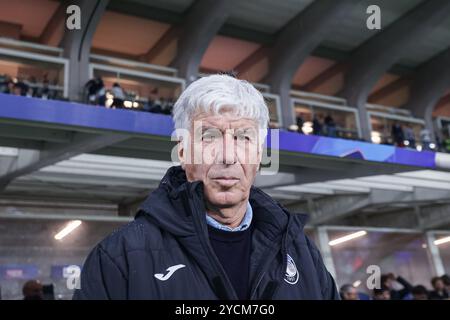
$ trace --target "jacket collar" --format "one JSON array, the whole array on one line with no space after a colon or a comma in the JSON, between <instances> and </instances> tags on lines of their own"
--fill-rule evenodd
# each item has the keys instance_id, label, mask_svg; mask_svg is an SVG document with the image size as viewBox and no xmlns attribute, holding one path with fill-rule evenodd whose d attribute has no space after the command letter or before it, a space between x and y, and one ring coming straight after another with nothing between
<instances>
[{"instance_id":1,"label":"jacket collar","mask_svg":"<svg viewBox=\"0 0 450 320\"><path fill-rule=\"evenodd\" d=\"M138 214L144 213L161 228L177 236L187 236L195 233L195 229L193 225L192 218L198 215L197 219L200 219L206 230L206 221L203 210L201 215L189 206L187 199L197 198L200 203L203 203L203 183L200 181L188 182L184 170L179 166L174 166L169 168L159 185L157 189L152 192L140 207ZM253 221L264 233L270 239L274 239L286 232L289 232L288 238L290 238L302 230L307 220L307 215L301 214L291 214L284 207L258 188L251 186L249 201L253 209Z\"/></svg>"},{"instance_id":2,"label":"jacket collar","mask_svg":"<svg viewBox=\"0 0 450 320\"><path fill-rule=\"evenodd\" d=\"M205 207L203 197L203 183L199 181L188 182L183 169L178 166L169 169L161 181L159 187L143 202L137 215L143 215L161 229L166 231L177 237L180 244L186 248L192 256L201 266L211 285L220 299L238 299L236 294L209 242L205 213ZM249 201L254 211L253 220L255 231L265 236L259 238L257 249L252 254L252 275L251 280L253 296L259 283L258 279L270 265L268 254L272 257L281 250L283 261L283 266L281 270L286 270L286 256L288 244L295 238L299 236L307 217L299 214L293 215L261 190L255 187L251 187Z\"/></svg>"}]
</instances>

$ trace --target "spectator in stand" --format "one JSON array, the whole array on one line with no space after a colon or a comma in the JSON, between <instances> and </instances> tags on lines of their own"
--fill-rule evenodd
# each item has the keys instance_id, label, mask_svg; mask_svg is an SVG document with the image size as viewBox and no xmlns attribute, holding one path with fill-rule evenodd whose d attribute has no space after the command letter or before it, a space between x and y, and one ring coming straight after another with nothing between
<instances>
[{"instance_id":1,"label":"spectator in stand","mask_svg":"<svg viewBox=\"0 0 450 320\"><path fill-rule=\"evenodd\" d=\"M403 147L404 145L404 134L402 126L397 122L394 122L391 129L391 134L395 145L399 147Z\"/></svg>"},{"instance_id":2,"label":"spectator in stand","mask_svg":"<svg viewBox=\"0 0 450 320\"><path fill-rule=\"evenodd\" d=\"M450 153L450 136L449 136L445 138L444 137L443 143L443 147L445 152Z\"/></svg>"},{"instance_id":3,"label":"spectator in stand","mask_svg":"<svg viewBox=\"0 0 450 320\"><path fill-rule=\"evenodd\" d=\"M113 108L123 108L123 104L125 99L125 95L123 90L119 84L117 82L113 84L112 92L113 96L114 96L112 105L110 106Z\"/></svg>"},{"instance_id":4,"label":"spectator in stand","mask_svg":"<svg viewBox=\"0 0 450 320\"><path fill-rule=\"evenodd\" d=\"M436 151L439 152L445 152L444 148L444 144L440 137L438 133L435 134L436 144Z\"/></svg>"},{"instance_id":5,"label":"spectator in stand","mask_svg":"<svg viewBox=\"0 0 450 320\"><path fill-rule=\"evenodd\" d=\"M6 75L2 78L4 79L0 79L0 85L1 93L9 94L13 93L14 89L14 84L10 76Z\"/></svg>"},{"instance_id":6,"label":"spectator in stand","mask_svg":"<svg viewBox=\"0 0 450 320\"><path fill-rule=\"evenodd\" d=\"M161 104L162 112L163 114L170 115L172 112L173 107L173 103L171 99L166 99L162 98L161 100Z\"/></svg>"},{"instance_id":7,"label":"spectator in stand","mask_svg":"<svg viewBox=\"0 0 450 320\"><path fill-rule=\"evenodd\" d=\"M382 288L378 289L374 289L373 292L373 300L391 300L391 298L390 291L386 288Z\"/></svg>"},{"instance_id":8,"label":"spectator in stand","mask_svg":"<svg viewBox=\"0 0 450 320\"><path fill-rule=\"evenodd\" d=\"M39 94L38 94L40 98L45 99L49 99L50 97L50 93L49 82L47 74L45 74L42 83L42 87L40 90Z\"/></svg>"},{"instance_id":9,"label":"spectator in stand","mask_svg":"<svg viewBox=\"0 0 450 320\"><path fill-rule=\"evenodd\" d=\"M167 114L167 102L165 98L163 97L161 97L160 101L161 109L161 113L166 114Z\"/></svg>"},{"instance_id":10,"label":"spectator in stand","mask_svg":"<svg viewBox=\"0 0 450 320\"><path fill-rule=\"evenodd\" d=\"M355 287L354 287L350 284L344 284L340 289L340 296L342 300L359 300L358 292L357 291Z\"/></svg>"},{"instance_id":11,"label":"spectator in stand","mask_svg":"<svg viewBox=\"0 0 450 320\"><path fill-rule=\"evenodd\" d=\"M29 91L27 95L27 96L36 97L38 92L37 81L36 77L34 76L30 76L28 80L28 83L30 87Z\"/></svg>"},{"instance_id":12,"label":"spectator in stand","mask_svg":"<svg viewBox=\"0 0 450 320\"><path fill-rule=\"evenodd\" d=\"M43 300L43 286L40 281L36 280L28 280L24 285L22 289L24 300Z\"/></svg>"},{"instance_id":13,"label":"spectator in stand","mask_svg":"<svg viewBox=\"0 0 450 320\"><path fill-rule=\"evenodd\" d=\"M313 134L316 135L322 135L322 127L323 127L321 122L319 118L315 115L314 114L313 123L313 127L312 125L313 130Z\"/></svg>"},{"instance_id":14,"label":"spectator in stand","mask_svg":"<svg viewBox=\"0 0 450 320\"><path fill-rule=\"evenodd\" d=\"M101 106L105 106L106 104L106 88L105 88L103 80L100 78L98 78L97 85L97 90L96 94L97 98L97 104Z\"/></svg>"},{"instance_id":15,"label":"spectator in stand","mask_svg":"<svg viewBox=\"0 0 450 320\"><path fill-rule=\"evenodd\" d=\"M160 103L158 99L158 88L155 87L155 88L151 90L148 100L147 107L145 108L144 109L149 112L154 113L161 113L162 111Z\"/></svg>"},{"instance_id":16,"label":"spectator in stand","mask_svg":"<svg viewBox=\"0 0 450 320\"><path fill-rule=\"evenodd\" d=\"M153 100L150 98L148 98L147 102L144 103L143 107L143 111L150 112L153 105Z\"/></svg>"},{"instance_id":17,"label":"spectator in stand","mask_svg":"<svg viewBox=\"0 0 450 320\"><path fill-rule=\"evenodd\" d=\"M411 291L413 299L414 300L428 300L428 290L422 285L416 285L418 286L414 286Z\"/></svg>"},{"instance_id":18,"label":"spectator in stand","mask_svg":"<svg viewBox=\"0 0 450 320\"><path fill-rule=\"evenodd\" d=\"M172 114L174 103L175 105L175 100L173 98L169 98L168 101L167 108L168 114Z\"/></svg>"},{"instance_id":19,"label":"spectator in stand","mask_svg":"<svg viewBox=\"0 0 450 320\"><path fill-rule=\"evenodd\" d=\"M4 74L0 74L0 93L4 93L4 91L6 87L6 82L7 76Z\"/></svg>"},{"instance_id":20,"label":"spectator in stand","mask_svg":"<svg viewBox=\"0 0 450 320\"><path fill-rule=\"evenodd\" d=\"M15 84L15 88L16 94L22 96L26 96L28 92L29 88L28 84L20 78L18 78L16 83Z\"/></svg>"},{"instance_id":21,"label":"spectator in stand","mask_svg":"<svg viewBox=\"0 0 450 320\"><path fill-rule=\"evenodd\" d=\"M415 140L415 136L414 131L411 125L409 124L405 127L404 131L405 141L408 141L408 147L411 148L416 148Z\"/></svg>"},{"instance_id":22,"label":"spectator in stand","mask_svg":"<svg viewBox=\"0 0 450 320\"><path fill-rule=\"evenodd\" d=\"M407 296L411 291L413 287L410 283L400 276L396 277L393 273L388 273L390 274L385 274L381 276L381 287L390 291L391 300L401 300ZM399 290L394 289L394 282L397 282L403 286L403 289Z\"/></svg>"},{"instance_id":23,"label":"spectator in stand","mask_svg":"<svg viewBox=\"0 0 450 320\"><path fill-rule=\"evenodd\" d=\"M302 128L303 128L304 121L301 115L302 114L298 114L296 118L296 124L298 128L297 131L302 134L303 134Z\"/></svg>"},{"instance_id":24,"label":"spectator in stand","mask_svg":"<svg viewBox=\"0 0 450 320\"><path fill-rule=\"evenodd\" d=\"M441 277L444 283L445 289L448 295L449 295L449 300L450 298L450 276L446 274Z\"/></svg>"},{"instance_id":25,"label":"spectator in stand","mask_svg":"<svg viewBox=\"0 0 450 320\"><path fill-rule=\"evenodd\" d=\"M425 150L430 150L431 136L430 132L427 128L423 128L420 132L420 137L422 144L422 149Z\"/></svg>"},{"instance_id":26,"label":"spectator in stand","mask_svg":"<svg viewBox=\"0 0 450 320\"><path fill-rule=\"evenodd\" d=\"M90 104L95 104L97 96L97 92L99 88L98 86L101 80L101 78L90 79L85 85L84 89L87 96L87 102Z\"/></svg>"},{"instance_id":27,"label":"spectator in stand","mask_svg":"<svg viewBox=\"0 0 450 320\"><path fill-rule=\"evenodd\" d=\"M447 299L449 298L449 294L446 289L444 281L442 277L434 277L431 279L431 283L434 290L429 293L429 299L434 300L440 300Z\"/></svg>"},{"instance_id":28,"label":"spectator in stand","mask_svg":"<svg viewBox=\"0 0 450 320\"><path fill-rule=\"evenodd\" d=\"M150 112L155 113L162 113L162 109L161 100L157 98L156 98L153 103L153 105L150 111Z\"/></svg>"},{"instance_id":29,"label":"spectator in stand","mask_svg":"<svg viewBox=\"0 0 450 320\"><path fill-rule=\"evenodd\" d=\"M336 137L336 124L333 118L330 113L328 113L324 120L325 127L327 136L332 137Z\"/></svg>"}]
</instances>

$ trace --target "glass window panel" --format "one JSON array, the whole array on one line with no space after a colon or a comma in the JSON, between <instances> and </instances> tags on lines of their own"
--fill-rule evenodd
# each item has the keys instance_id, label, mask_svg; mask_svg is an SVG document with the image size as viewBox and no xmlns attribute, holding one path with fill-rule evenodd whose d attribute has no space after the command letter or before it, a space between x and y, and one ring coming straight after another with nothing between
<instances>
[{"instance_id":1,"label":"glass window panel","mask_svg":"<svg viewBox=\"0 0 450 320\"><path fill-rule=\"evenodd\" d=\"M371 115L370 119L372 128L372 138L374 135L374 133L381 138L380 139L372 142L387 144L395 144L394 138L392 135L392 128L395 123L399 124L402 129L405 140L407 136L406 131L409 127L411 129L414 136L414 146L421 143L420 138L420 132L425 127L421 124L404 120L398 120L380 116L376 115Z\"/></svg>"},{"instance_id":2,"label":"glass window panel","mask_svg":"<svg viewBox=\"0 0 450 320\"><path fill-rule=\"evenodd\" d=\"M446 242L439 245L437 247L444 267L445 273L450 275L450 242ZM436 235L434 238L439 239L450 236L450 234L445 234L447 235Z\"/></svg>"},{"instance_id":3,"label":"glass window panel","mask_svg":"<svg viewBox=\"0 0 450 320\"><path fill-rule=\"evenodd\" d=\"M138 103L133 105L133 109L146 110L146 104L150 101L155 104L160 104L161 106L168 104L173 105L178 97L181 93L182 87L180 83L160 80L110 71L94 69L94 77L101 77L104 83L106 90L110 92L113 86L117 81L124 91L126 100Z\"/></svg>"},{"instance_id":4,"label":"glass window panel","mask_svg":"<svg viewBox=\"0 0 450 320\"><path fill-rule=\"evenodd\" d=\"M61 272L55 273L52 269L58 269L58 266L72 265L72 264L81 266L89 253L95 245L114 230L125 224L118 222L105 222L83 221L81 225L70 234L61 240L55 240L54 236L67 225L68 221L56 220L23 220L1 219L0 224L0 266L22 265L32 269L37 266L37 273L36 278L44 284L54 284L55 299L71 299L74 290L67 289L66 278L61 277ZM5 279L4 273L0 280L2 299L22 299L22 286L28 279L11 278Z\"/></svg>"},{"instance_id":5,"label":"glass window panel","mask_svg":"<svg viewBox=\"0 0 450 320\"><path fill-rule=\"evenodd\" d=\"M378 265L382 274L387 273L393 273L397 276L401 276L414 285L422 284L430 289L430 279L433 275L432 265L430 262L426 244L426 240L423 235L414 233L396 233L376 232L370 231L366 235L331 247L331 250L337 276L337 282L340 286L347 283L352 284L360 281L358 288L359 291L369 294L372 292L367 288L366 282L369 275L366 272L367 267L371 265ZM334 231L328 231L330 241L357 231Z\"/></svg>"},{"instance_id":6,"label":"glass window panel","mask_svg":"<svg viewBox=\"0 0 450 320\"><path fill-rule=\"evenodd\" d=\"M27 94L38 97L42 96L44 93L48 98L59 99L63 98L64 90L64 65L56 63L48 62L9 56L4 56L0 54L0 92L7 92L8 88L7 81L11 80L12 82L8 92L12 93L25 95ZM28 88L27 92L21 93L23 87L20 83L24 83ZM48 95L46 90L47 86L49 90Z\"/></svg>"}]
</instances>

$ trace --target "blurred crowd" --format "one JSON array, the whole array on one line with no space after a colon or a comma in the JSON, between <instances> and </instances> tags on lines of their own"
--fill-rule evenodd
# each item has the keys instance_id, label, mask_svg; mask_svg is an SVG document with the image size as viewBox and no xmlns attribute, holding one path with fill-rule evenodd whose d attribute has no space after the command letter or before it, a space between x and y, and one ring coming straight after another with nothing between
<instances>
[{"instance_id":1,"label":"blurred crowd","mask_svg":"<svg viewBox=\"0 0 450 320\"><path fill-rule=\"evenodd\" d=\"M171 115L175 99L165 97L158 92L158 88L154 88L146 98L141 98L132 92L127 92L117 81L108 89L100 76L89 80L84 87L85 103L117 109L125 108L154 113ZM390 135L381 137L378 143L414 149L437 151L450 153L450 134L444 134L441 140L437 134L434 142L428 129L422 128L417 137L412 125L396 122L391 125ZM49 81L47 73L39 79L33 76L13 77L6 74L0 74L0 93L12 94L16 95L46 99L63 99L61 89L57 84L57 80ZM294 131L304 134L311 134L319 136L346 138L357 140L357 133L337 124L331 113L325 114L314 114L312 121L304 121L302 115L296 115L296 125L289 127L288 131ZM278 127L271 124L273 128Z\"/></svg>"},{"instance_id":2,"label":"blurred crowd","mask_svg":"<svg viewBox=\"0 0 450 320\"><path fill-rule=\"evenodd\" d=\"M61 94L57 88L57 81L56 79L50 82L48 78L48 75L44 74L42 78L38 79L34 76L24 77L12 77L6 74L0 74L0 93L17 95L31 97L35 97L45 99L58 99L62 98Z\"/></svg>"},{"instance_id":3,"label":"blurred crowd","mask_svg":"<svg viewBox=\"0 0 450 320\"><path fill-rule=\"evenodd\" d=\"M440 277L434 277L429 281L433 290L428 290L424 285L420 284L414 285L402 277L391 273L381 275L380 280L380 287L374 289L368 294L358 291L358 288L349 283L340 287L340 296L342 300L450 300L450 279L449 275L444 275ZM29 280L24 285L22 291L24 300L51 300L55 299L53 291L53 285L43 285L39 280Z\"/></svg>"},{"instance_id":4,"label":"blurred crowd","mask_svg":"<svg viewBox=\"0 0 450 320\"><path fill-rule=\"evenodd\" d=\"M403 148L408 148L420 151L424 150L445 152L450 153L450 134L443 134L443 138L439 139L439 135L436 134L436 141L433 141L430 131L426 128L421 128L417 136L412 124L405 124L395 121L391 126L390 135L381 137L381 135L376 143L391 145ZM296 131L303 134L311 134L319 136L346 138L357 140L357 133L349 134L350 130L344 126L339 126L336 122L331 114L324 115L320 114L314 114L312 122L305 122L301 115L297 115L296 120L296 125L291 127L289 131Z\"/></svg>"},{"instance_id":5,"label":"blurred crowd","mask_svg":"<svg viewBox=\"0 0 450 320\"><path fill-rule=\"evenodd\" d=\"M106 87L101 77L97 77L88 81L85 86L85 94L86 102L93 105L97 105L115 109L128 108L132 108L135 110L171 115L174 103L174 99L170 98L170 99L165 98L158 94L158 89L156 88L152 90L149 97L145 99L137 99L135 94L125 91L118 82L114 83L111 88L106 88Z\"/></svg>"},{"instance_id":6,"label":"blurred crowd","mask_svg":"<svg viewBox=\"0 0 450 320\"><path fill-rule=\"evenodd\" d=\"M340 295L342 300L450 300L450 279L449 275L444 275L440 277L433 277L430 282L432 290L429 290L422 284L413 285L401 276L397 276L392 273L381 275L380 283L380 287L373 289L371 295L366 294L358 291L358 288L351 284L344 284L340 289Z\"/></svg>"},{"instance_id":7,"label":"blurred crowd","mask_svg":"<svg viewBox=\"0 0 450 320\"><path fill-rule=\"evenodd\" d=\"M443 139L440 139L438 134L436 134L436 141L433 141L431 135L430 131L426 128L422 128L419 133L419 139L420 140L416 141L416 136L414 131L412 125L408 124L404 125L398 122L394 122L391 128L391 136L388 141L383 141L383 143L388 144L392 144L398 147L404 147L413 149L434 151L446 152L450 153L450 136L443 135Z\"/></svg>"},{"instance_id":8,"label":"blurred crowd","mask_svg":"<svg viewBox=\"0 0 450 320\"><path fill-rule=\"evenodd\" d=\"M304 133L309 134L332 137L340 137L344 138L345 136L344 132L344 128L338 127L334 119L331 114L327 114L324 118L321 114L317 115L314 115L313 120L311 126L305 125L305 121L301 115L297 115L296 120L296 125L295 129L300 133Z\"/></svg>"}]
</instances>

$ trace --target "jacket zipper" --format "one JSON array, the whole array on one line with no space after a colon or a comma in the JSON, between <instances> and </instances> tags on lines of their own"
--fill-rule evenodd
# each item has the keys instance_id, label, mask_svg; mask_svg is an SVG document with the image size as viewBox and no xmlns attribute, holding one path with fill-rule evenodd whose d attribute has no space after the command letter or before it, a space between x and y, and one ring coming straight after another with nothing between
<instances>
[{"instance_id":1,"label":"jacket zipper","mask_svg":"<svg viewBox=\"0 0 450 320\"><path fill-rule=\"evenodd\" d=\"M274 244L270 247L269 251L273 251L275 252L271 252L270 258L266 260L266 264L260 269L260 274L257 282L255 286L252 290L252 294L250 295L250 299L253 300L255 299L256 292L261 282L267 271L267 269L270 264L275 257L278 252L278 250L274 250L276 244ZM291 217L289 217L288 222L286 228L286 233L282 236L281 243L281 249L282 259L286 259L285 257L286 253L287 255L286 240L289 231L289 227L291 223ZM287 269L286 268L286 264L287 263L283 262L282 267L282 271Z\"/></svg>"},{"instance_id":2,"label":"jacket zipper","mask_svg":"<svg viewBox=\"0 0 450 320\"><path fill-rule=\"evenodd\" d=\"M201 223L198 219L198 215L200 211L195 200L190 193L196 192L193 190L189 190L188 198L192 204L192 206L196 212L193 215L194 224L198 232L200 241L207 254L207 257L211 264L218 274L224 284L225 289L228 297L232 299L237 300L238 299L237 295L232 287L230 286L228 278L218 260L213 250L205 238L203 234L203 229L202 231Z\"/></svg>"},{"instance_id":3,"label":"jacket zipper","mask_svg":"<svg viewBox=\"0 0 450 320\"><path fill-rule=\"evenodd\" d=\"M257 271L258 276L256 277L257 281L254 287L250 296L250 300L256 300L256 292L259 286L267 271L268 267L278 252L275 247L277 245L272 245L269 250L269 254L265 264L264 263L258 272Z\"/></svg>"}]
</instances>

